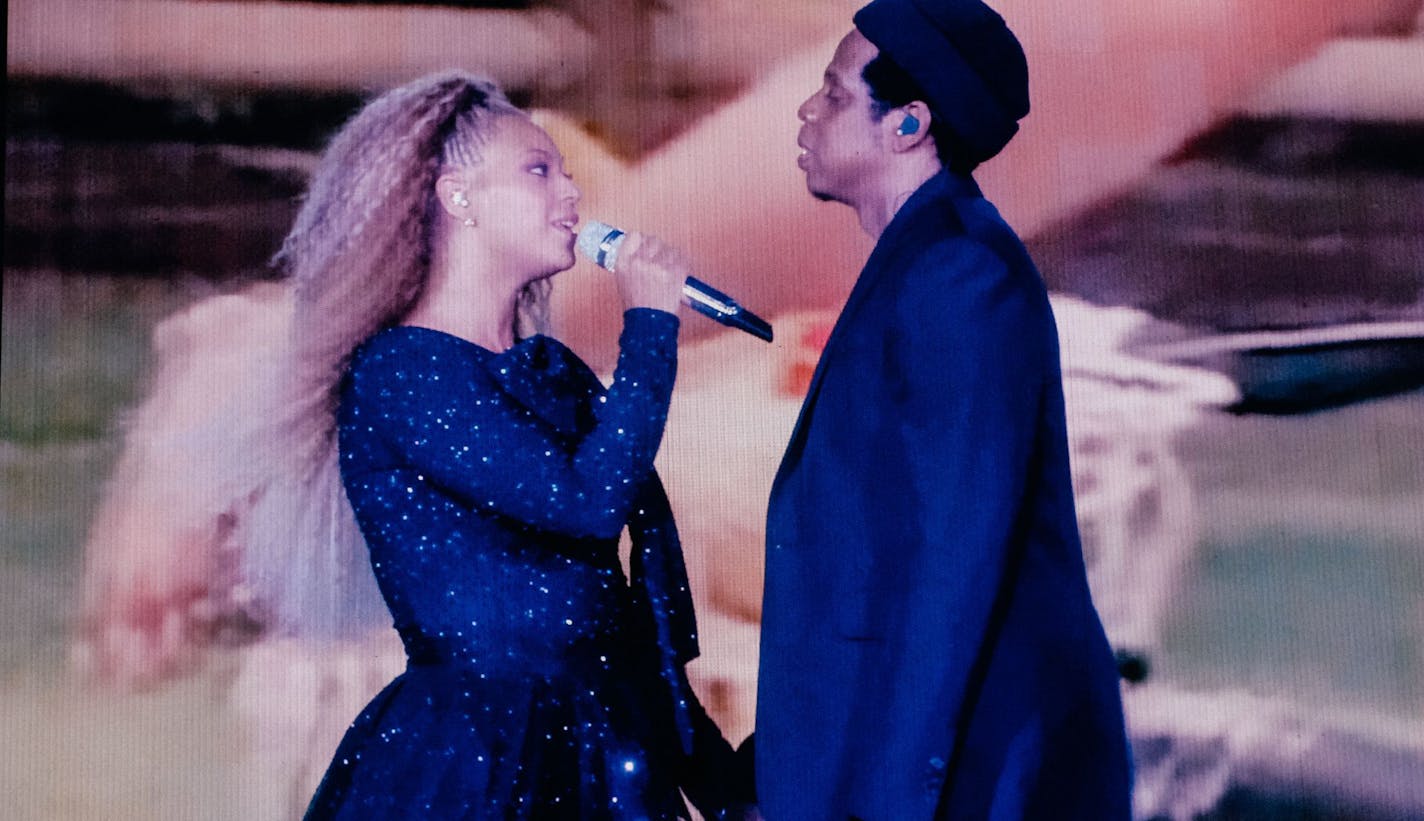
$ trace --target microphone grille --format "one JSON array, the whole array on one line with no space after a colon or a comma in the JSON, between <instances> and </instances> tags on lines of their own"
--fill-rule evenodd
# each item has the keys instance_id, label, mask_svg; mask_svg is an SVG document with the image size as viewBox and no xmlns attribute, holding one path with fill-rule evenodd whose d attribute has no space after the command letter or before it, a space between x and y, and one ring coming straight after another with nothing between
<instances>
[{"instance_id":1,"label":"microphone grille","mask_svg":"<svg viewBox=\"0 0 1424 821\"><path fill-rule=\"evenodd\" d=\"M607 223L599 222L595 219L591 219L578 230L578 251L589 259L598 260L598 248L612 230L612 226Z\"/></svg>"},{"instance_id":2,"label":"microphone grille","mask_svg":"<svg viewBox=\"0 0 1424 821\"><path fill-rule=\"evenodd\" d=\"M606 224L595 220L587 220L579 231L576 242L578 251L587 258L599 265L604 265L605 252L601 247L607 237L617 230Z\"/></svg>"}]
</instances>

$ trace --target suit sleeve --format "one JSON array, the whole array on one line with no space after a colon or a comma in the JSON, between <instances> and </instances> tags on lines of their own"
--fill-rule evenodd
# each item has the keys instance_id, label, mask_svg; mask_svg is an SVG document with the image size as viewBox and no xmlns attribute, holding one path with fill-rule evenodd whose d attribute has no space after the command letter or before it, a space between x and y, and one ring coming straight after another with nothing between
<instances>
[{"instance_id":1,"label":"suit sleeve","mask_svg":"<svg viewBox=\"0 0 1424 821\"><path fill-rule=\"evenodd\" d=\"M470 507L495 513L548 530L575 536L616 537L621 531L640 487L650 470L663 432L675 374L678 317L649 309L628 310L612 385L595 406L595 426L571 452L523 408L513 402L481 372L471 372L467 359L429 355L416 362L396 349L367 356L353 368L349 397L353 403L352 424L370 426L413 468Z\"/></svg>"},{"instance_id":2,"label":"suit sleeve","mask_svg":"<svg viewBox=\"0 0 1424 821\"><path fill-rule=\"evenodd\" d=\"M692 755L683 757L681 764L680 786L704 818L717 819L735 815L755 803L752 771L748 762L729 745L720 729L705 711L683 673L684 692L689 694L689 709L694 727Z\"/></svg>"},{"instance_id":3,"label":"suit sleeve","mask_svg":"<svg viewBox=\"0 0 1424 821\"><path fill-rule=\"evenodd\" d=\"M886 451L903 455L903 472L895 478L895 491L915 500L917 514L886 525L889 559L874 572L889 576L904 601L880 603L893 609L887 651L904 657L888 659L885 669L893 672L876 683L890 696L884 703L903 713L878 716L889 728L880 783L895 786L887 794L933 795L951 763L958 720L973 689L977 663L1000 602L1015 543L1021 542L1019 515L1032 480L1040 409L1048 357L1055 356L1051 319L1041 284L1027 272L1010 270L1000 258L978 243L960 240L937 245L909 271L895 324L899 336L882 377L889 380L897 418L884 432Z\"/></svg>"}]
</instances>

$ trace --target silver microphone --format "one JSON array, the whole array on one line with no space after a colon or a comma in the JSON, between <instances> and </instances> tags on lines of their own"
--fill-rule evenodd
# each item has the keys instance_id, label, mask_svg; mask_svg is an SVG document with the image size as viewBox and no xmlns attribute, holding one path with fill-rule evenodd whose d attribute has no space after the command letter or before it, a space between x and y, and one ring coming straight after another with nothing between
<instances>
[{"instance_id":1,"label":"silver microphone","mask_svg":"<svg viewBox=\"0 0 1424 821\"><path fill-rule=\"evenodd\" d=\"M688 277L682 288L688 306L728 327L735 327L769 342L774 338L772 326L725 294L693 277ZM626 233L601 222L590 220L580 229L577 239L577 249L598 266L610 271L614 270L618 253Z\"/></svg>"}]
</instances>

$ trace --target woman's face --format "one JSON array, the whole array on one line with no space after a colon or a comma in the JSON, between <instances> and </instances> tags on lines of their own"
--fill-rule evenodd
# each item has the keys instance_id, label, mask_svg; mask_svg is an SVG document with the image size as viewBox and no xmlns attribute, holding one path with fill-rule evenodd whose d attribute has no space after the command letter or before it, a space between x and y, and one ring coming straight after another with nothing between
<instances>
[{"instance_id":1,"label":"woman's face","mask_svg":"<svg viewBox=\"0 0 1424 821\"><path fill-rule=\"evenodd\" d=\"M530 280L546 277L573 266L577 219L577 206L581 193L565 170L564 158L546 132L524 116L505 116L495 122L489 139L481 148L482 159L471 168L470 213L475 221L475 229L483 232L495 264Z\"/></svg>"}]
</instances>

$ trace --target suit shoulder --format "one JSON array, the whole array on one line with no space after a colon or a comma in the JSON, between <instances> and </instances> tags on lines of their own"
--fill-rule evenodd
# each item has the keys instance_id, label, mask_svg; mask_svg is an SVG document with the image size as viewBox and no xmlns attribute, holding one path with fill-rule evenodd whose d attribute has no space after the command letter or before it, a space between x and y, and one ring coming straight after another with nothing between
<instances>
[{"instance_id":1,"label":"suit shoulder","mask_svg":"<svg viewBox=\"0 0 1424 821\"><path fill-rule=\"evenodd\" d=\"M987 274L1006 272L1009 266L1005 259L977 237L967 234L957 234L938 237L924 244L914 257L913 268L925 270L964 270L981 271Z\"/></svg>"},{"instance_id":2,"label":"suit shoulder","mask_svg":"<svg viewBox=\"0 0 1424 821\"><path fill-rule=\"evenodd\" d=\"M1002 253L998 248L972 235L961 235L936 239L917 253L906 271L905 284L905 297L914 300L924 300L933 304L945 300L977 302L982 299L990 299L995 302L1010 301L1031 305L1046 304L1046 289L1035 267Z\"/></svg>"}]
</instances>

